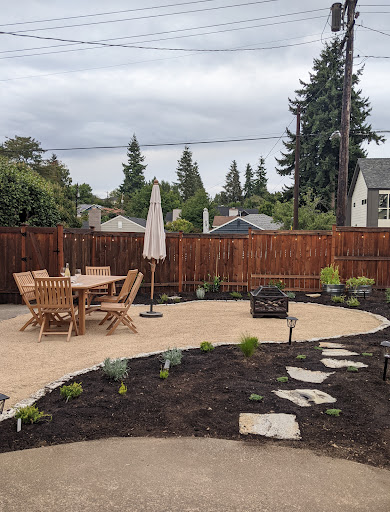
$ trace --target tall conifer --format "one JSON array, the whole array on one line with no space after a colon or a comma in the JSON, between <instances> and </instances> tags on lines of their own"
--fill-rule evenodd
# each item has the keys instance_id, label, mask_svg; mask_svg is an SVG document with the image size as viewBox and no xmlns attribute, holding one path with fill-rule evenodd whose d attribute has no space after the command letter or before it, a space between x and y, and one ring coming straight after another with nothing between
<instances>
[{"instance_id":1,"label":"tall conifer","mask_svg":"<svg viewBox=\"0 0 390 512\"><path fill-rule=\"evenodd\" d=\"M122 164L125 177L123 183L119 188L120 192L128 196L132 194L143 187L145 183L144 171L148 165L142 164L145 158L141 153L139 144L135 134L134 134L128 146L127 152L128 162L127 164Z\"/></svg>"},{"instance_id":2,"label":"tall conifer","mask_svg":"<svg viewBox=\"0 0 390 512\"><path fill-rule=\"evenodd\" d=\"M225 182L224 189L226 197L228 203L236 203L242 201L242 190L240 182L239 172L237 166L237 161L233 160L229 171L226 176L226 180Z\"/></svg>"}]
</instances>

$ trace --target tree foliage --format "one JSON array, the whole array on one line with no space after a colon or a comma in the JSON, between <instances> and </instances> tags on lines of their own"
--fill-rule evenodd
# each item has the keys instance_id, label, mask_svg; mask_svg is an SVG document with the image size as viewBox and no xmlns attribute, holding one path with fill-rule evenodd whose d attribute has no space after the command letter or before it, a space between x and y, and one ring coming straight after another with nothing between
<instances>
[{"instance_id":1,"label":"tree foliage","mask_svg":"<svg viewBox=\"0 0 390 512\"><path fill-rule=\"evenodd\" d=\"M263 196L267 193L267 179L266 174L265 161L263 157L260 157L255 173L255 181L254 185L253 190L254 195Z\"/></svg>"},{"instance_id":2,"label":"tree foliage","mask_svg":"<svg viewBox=\"0 0 390 512\"><path fill-rule=\"evenodd\" d=\"M295 117L298 105L301 106L300 181L300 190L303 195L310 187L321 202L321 207L324 211L334 208L337 185L339 150L339 139L330 140L331 134L340 129L341 119L344 64L344 56L340 49L340 39L335 39L330 43L326 43L318 59L314 59L313 71L310 75L310 82L300 80L301 88L295 91L297 96L295 100L289 99L289 110ZM369 100L362 97L362 91L357 88L363 69L359 69L353 76L352 83L350 139L349 160L349 180L351 179L358 158L366 157L367 152L361 147L364 141L374 141L378 143L384 140L373 132L371 125L365 122L371 111ZM286 150L278 160L277 172L282 175L292 175L294 170L295 152L295 135L287 128L288 141L283 142ZM291 190L287 197L291 197Z\"/></svg>"},{"instance_id":3,"label":"tree foliage","mask_svg":"<svg viewBox=\"0 0 390 512\"><path fill-rule=\"evenodd\" d=\"M209 212L210 219L212 219L216 213L216 210L208 195L204 189L199 189L194 196L188 199L183 205L182 209L181 218L185 219L193 224L193 225L198 231L202 231L203 225L203 212L204 208L208 208Z\"/></svg>"},{"instance_id":4,"label":"tree foliage","mask_svg":"<svg viewBox=\"0 0 390 512\"><path fill-rule=\"evenodd\" d=\"M148 213L152 188L154 179L132 194L129 200L125 204L125 209L126 215L146 219ZM162 180L160 184L161 204L164 217L169 212L176 208L180 208L181 204L180 196L177 187L163 180Z\"/></svg>"},{"instance_id":5,"label":"tree foliage","mask_svg":"<svg viewBox=\"0 0 390 512\"><path fill-rule=\"evenodd\" d=\"M189 221L185 219L181 218L179 218L174 221L166 223L165 228L167 231L176 232L181 231L185 233L191 233L195 231L194 228L193 224Z\"/></svg>"},{"instance_id":6,"label":"tree foliage","mask_svg":"<svg viewBox=\"0 0 390 512\"><path fill-rule=\"evenodd\" d=\"M227 174L225 179L224 192L226 199L228 203L236 202L240 203L242 200L242 190L240 182L240 178L236 160L233 160L230 166L229 172Z\"/></svg>"},{"instance_id":7,"label":"tree foliage","mask_svg":"<svg viewBox=\"0 0 390 512\"><path fill-rule=\"evenodd\" d=\"M6 141L0 145L0 154L6 157L12 162L19 162L28 165L35 170L42 164L42 156L45 151L41 148L41 144L31 137L26 137L16 136L13 138L6 137Z\"/></svg>"},{"instance_id":8,"label":"tree foliage","mask_svg":"<svg viewBox=\"0 0 390 512\"><path fill-rule=\"evenodd\" d=\"M250 164L248 163L246 167L245 174L245 181L243 191L243 195L245 199L246 199L254 195L254 175L253 170Z\"/></svg>"},{"instance_id":9,"label":"tree foliage","mask_svg":"<svg viewBox=\"0 0 390 512\"><path fill-rule=\"evenodd\" d=\"M192 153L187 145L185 147L181 157L178 161L178 165L176 171L178 180L177 184L181 199L185 202L194 195L199 190L204 190L203 183L199 171L197 162L192 162Z\"/></svg>"},{"instance_id":10,"label":"tree foliage","mask_svg":"<svg viewBox=\"0 0 390 512\"><path fill-rule=\"evenodd\" d=\"M120 192L128 196L141 189L145 184L144 170L146 169L147 165L143 164L145 158L141 153L139 144L135 134L134 134L128 146L127 152L128 164L122 164L123 170L125 177L123 183L119 188Z\"/></svg>"}]
</instances>

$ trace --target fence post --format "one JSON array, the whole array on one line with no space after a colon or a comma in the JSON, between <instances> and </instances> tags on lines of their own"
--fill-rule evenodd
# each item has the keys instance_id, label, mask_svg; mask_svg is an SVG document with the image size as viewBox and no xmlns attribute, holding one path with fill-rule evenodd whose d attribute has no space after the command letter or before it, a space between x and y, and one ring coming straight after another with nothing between
<instances>
[{"instance_id":1,"label":"fence post","mask_svg":"<svg viewBox=\"0 0 390 512\"><path fill-rule=\"evenodd\" d=\"M96 266L95 260L96 258L96 242L94 234L94 227L92 227L90 228L91 244L91 260L90 265L92 266Z\"/></svg>"},{"instance_id":2,"label":"fence post","mask_svg":"<svg viewBox=\"0 0 390 512\"><path fill-rule=\"evenodd\" d=\"M337 232L336 231L337 226L336 225L332 225L332 230L331 249L331 262L329 263L334 264L335 262L335 254L336 236Z\"/></svg>"},{"instance_id":3,"label":"fence post","mask_svg":"<svg viewBox=\"0 0 390 512\"><path fill-rule=\"evenodd\" d=\"M252 265L252 242L253 244L252 235L252 230L250 227L248 230L248 251L247 272L248 272L247 279L247 291L249 292L251 287L251 283Z\"/></svg>"},{"instance_id":4,"label":"fence post","mask_svg":"<svg viewBox=\"0 0 390 512\"><path fill-rule=\"evenodd\" d=\"M182 273L182 265L183 245L183 231L179 231L179 238L178 245L179 243L178 252L178 292L181 293L182 291L183 278Z\"/></svg>"},{"instance_id":5,"label":"fence post","mask_svg":"<svg viewBox=\"0 0 390 512\"><path fill-rule=\"evenodd\" d=\"M56 227L57 233L57 267L58 275L60 275L61 268L64 267L64 240L63 225L61 224L57 224L57 229Z\"/></svg>"},{"instance_id":6,"label":"fence post","mask_svg":"<svg viewBox=\"0 0 390 512\"><path fill-rule=\"evenodd\" d=\"M21 271L26 273L27 269L27 248L26 244L27 234L27 224L22 224L21 227Z\"/></svg>"}]
</instances>

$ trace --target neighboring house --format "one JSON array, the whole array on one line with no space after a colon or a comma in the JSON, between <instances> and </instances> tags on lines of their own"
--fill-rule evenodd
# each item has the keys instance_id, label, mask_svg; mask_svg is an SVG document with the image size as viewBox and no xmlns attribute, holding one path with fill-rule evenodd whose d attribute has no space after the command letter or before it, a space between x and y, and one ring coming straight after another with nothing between
<instances>
[{"instance_id":1,"label":"neighboring house","mask_svg":"<svg viewBox=\"0 0 390 512\"><path fill-rule=\"evenodd\" d=\"M360 227L390 227L390 158L363 158L358 160L357 165L352 180L348 195L348 199L346 225Z\"/></svg>"},{"instance_id":2,"label":"neighboring house","mask_svg":"<svg viewBox=\"0 0 390 512\"><path fill-rule=\"evenodd\" d=\"M219 226L211 230L210 233L216 234L220 233L229 234L234 234L239 233L243 234L248 233L249 228L256 230L276 230L281 228L282 224L274 222L271 216L263 214L248 214L250 215L242 216L228 217L230 220Z\"/></svg>"},{"instance_id":3,"label":"neighboring house","mask_svg":"<svg viewBox=\"0 0 390 512\"><path fill-rule=\"evenodd\" d=\"M146 226L146 220L144 219L133 217L127 217L120 215L105 222L100 225L100 231L113 232L135 232L144 233Z\"/></svg>"},{"instance_id":4,"label":"neighboring house","mask_svg":"<svg viewBox=\"0 0 390 512\"><path fill-rule=\"evenodd\" d=\"M219 216L228 217L241 216L245 216L251 214L258 214L258 209L256 208L250 209L242 207L234 207L218 206L217 208L219 215Z\"/></svg>"},{"instance_id":5,"label":"neighboring house","mask_svg":"<svg viewBox=\"0 0 390 512\"><path fill-rule=\"evenodd\" d=\"M79 217L85 212L89 212L92 208L96 208L102 210L104 209L104 207L100 205L94 204L81 204L77 206L77 216Z\"/></svg>"}]
</instances>

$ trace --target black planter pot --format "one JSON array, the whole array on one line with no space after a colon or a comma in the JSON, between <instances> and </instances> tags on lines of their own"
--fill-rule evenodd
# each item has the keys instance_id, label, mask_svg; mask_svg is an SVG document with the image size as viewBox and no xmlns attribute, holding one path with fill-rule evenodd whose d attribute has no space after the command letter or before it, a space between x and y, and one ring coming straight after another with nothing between
<instances>
[{"instance_id":1,"label":"black planter pot","mask_svg":"<svg viewBox=\"0 0 390 512\"><path fill-rule=\"evenodd\" d=\"M332 296L338 296L342 295L345 291L345 284L323 284L322 286L323 292Z\"/></svg>"}]
</instances>

